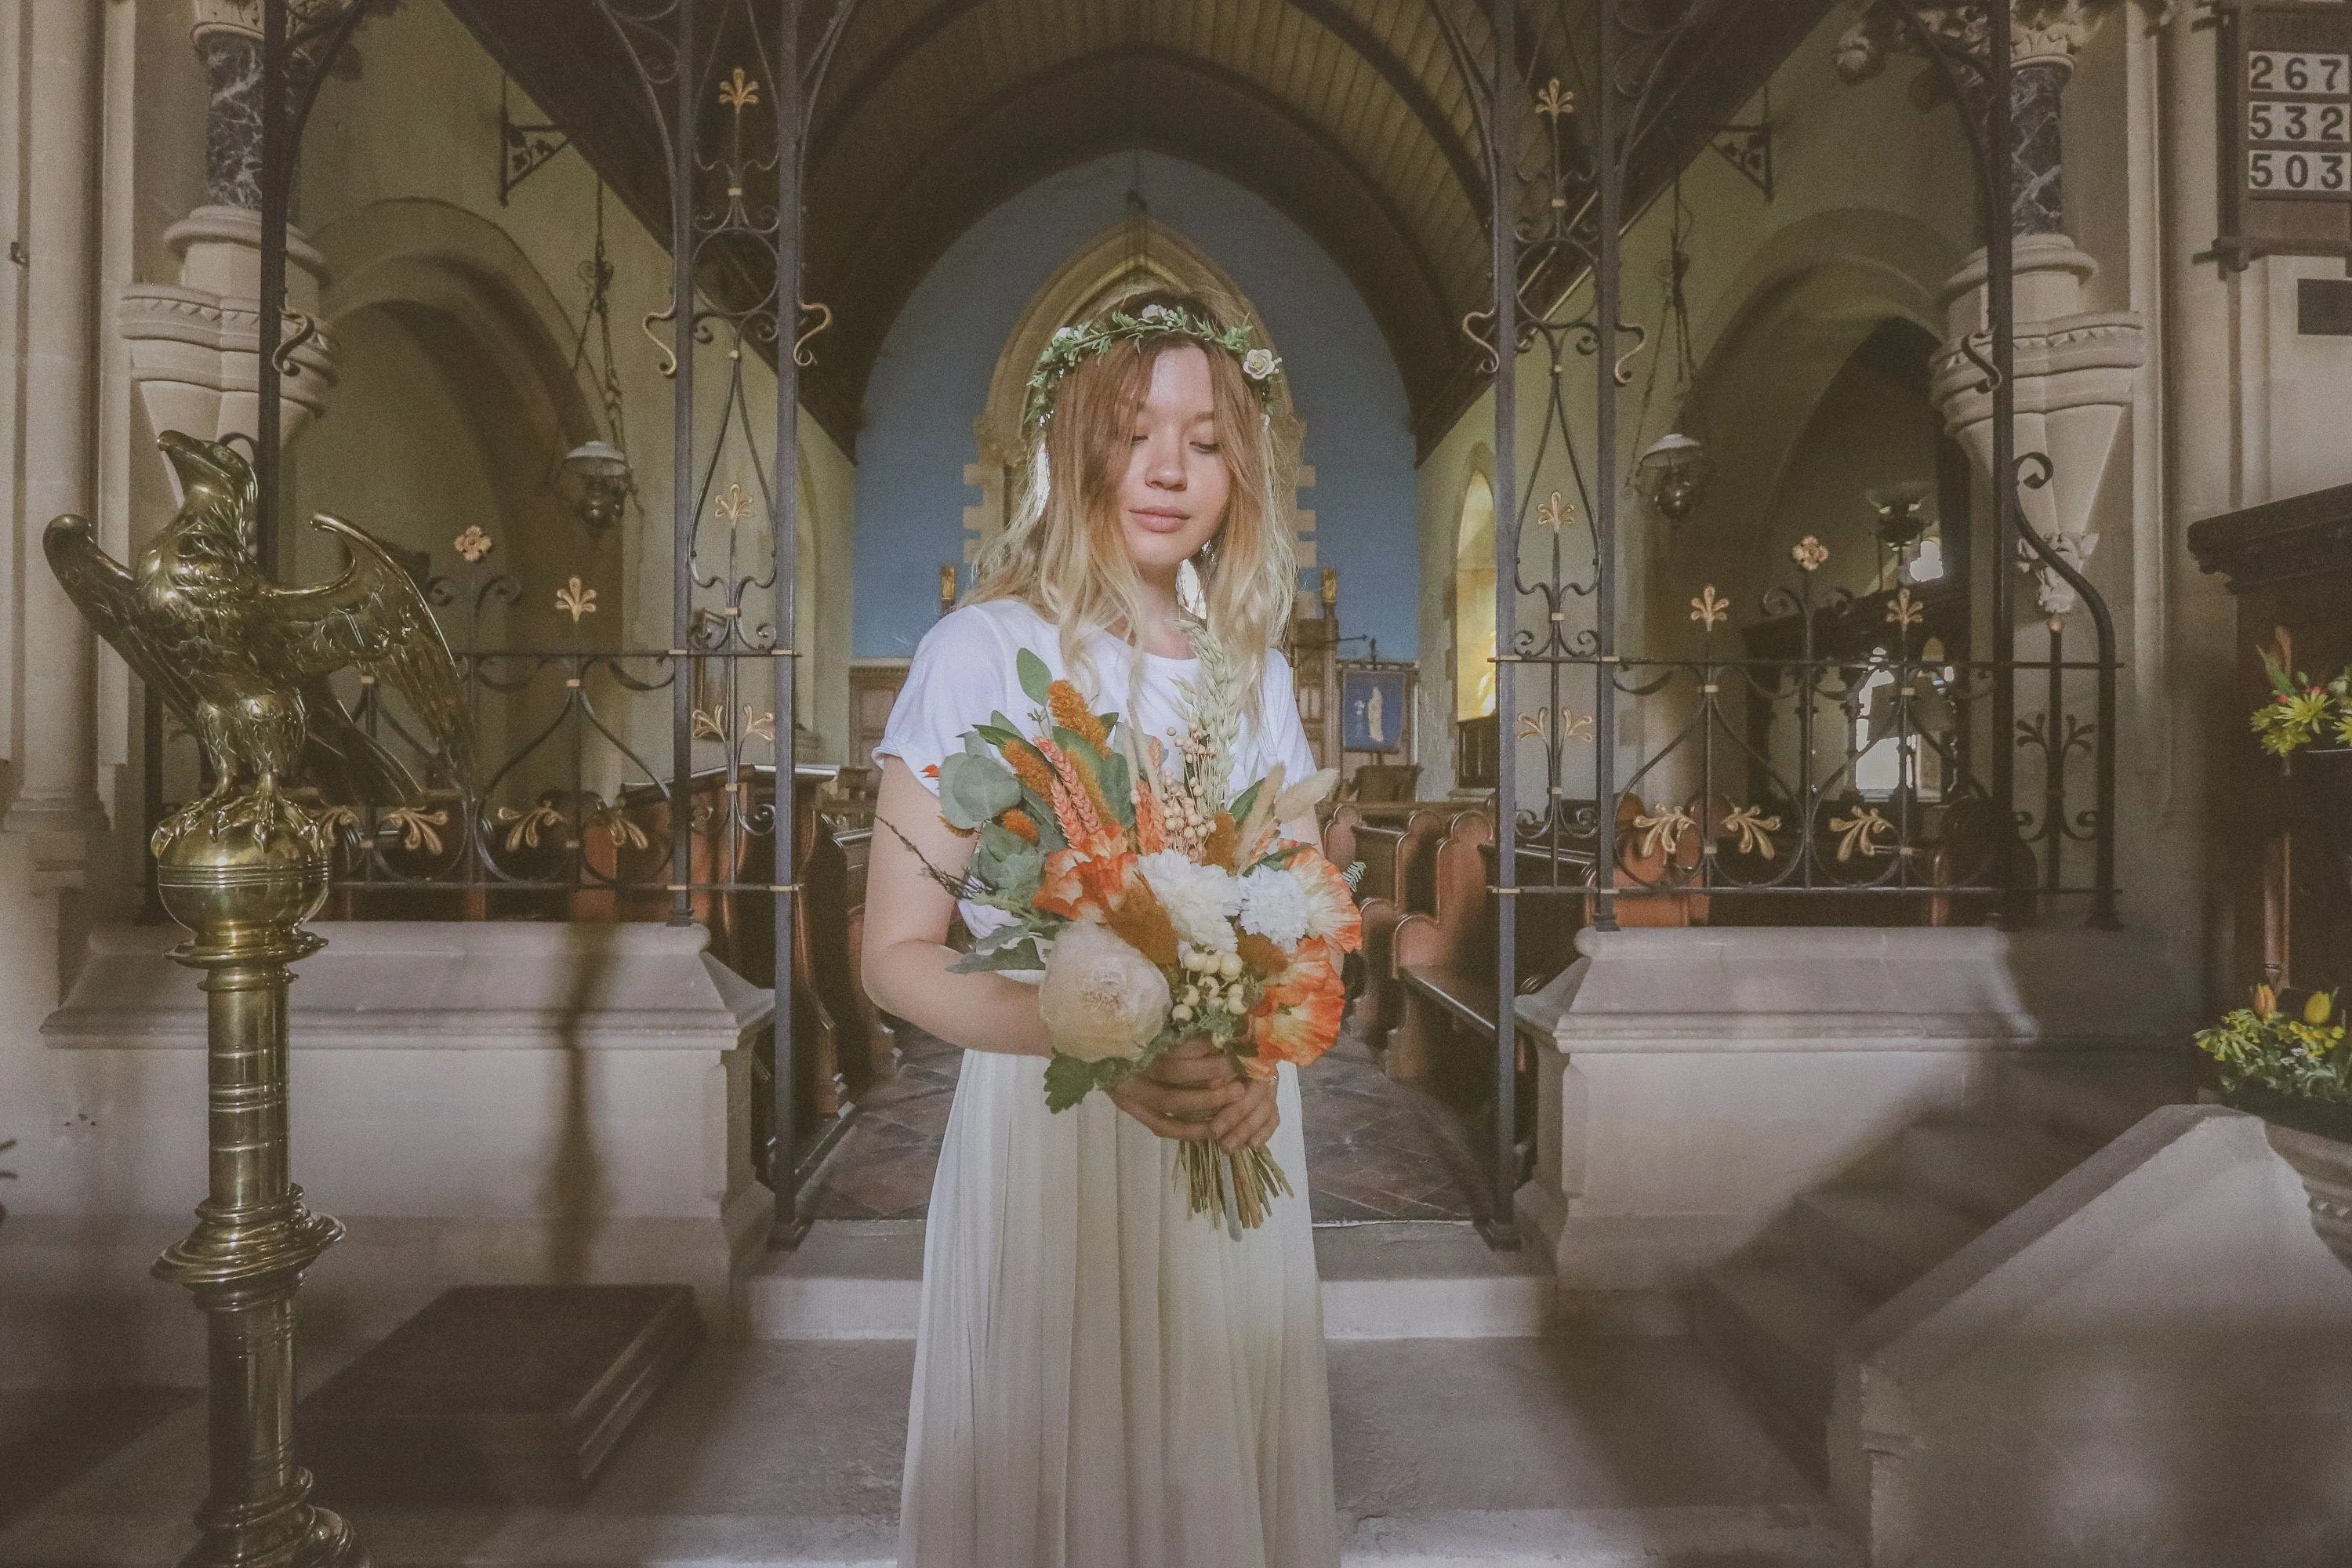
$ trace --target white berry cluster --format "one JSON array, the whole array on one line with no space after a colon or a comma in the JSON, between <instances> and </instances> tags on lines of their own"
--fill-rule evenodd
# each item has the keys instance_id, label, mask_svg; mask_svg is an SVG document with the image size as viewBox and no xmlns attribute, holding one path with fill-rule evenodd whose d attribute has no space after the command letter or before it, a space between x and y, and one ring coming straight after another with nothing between
<instances>
[{"instance_id":1,"label":"white berry cluster","mask_svg":"<svg viewBox=\"0 0 2352 1568\"><path fill-rule=\"evenodd\" d=\"M1200 765L1213 750L1207 739L1196 730L1172 738L1181 760L1179 770L1180 781L1164 797L1165 828L1171 846L1191 858L1199 857L1214 825L1214 813L1202 796L1209 786Z\"/></svg>"},{"instance_id":2,"label":"white berry cluster","mask_svg":"<svg viewBox=\"0 0 2352 1568\"><path fill-rule=\"evenodd\" d=\"M1237 952L1212 953L1186 945L1180 949L1179 963L1184 981L1175 991L1170 1016L1178 1025L1206 1018L1220 1011L1236 1017L1245 1013L1250 1005L1244 966Z\"/></svg>"}]
</instances>

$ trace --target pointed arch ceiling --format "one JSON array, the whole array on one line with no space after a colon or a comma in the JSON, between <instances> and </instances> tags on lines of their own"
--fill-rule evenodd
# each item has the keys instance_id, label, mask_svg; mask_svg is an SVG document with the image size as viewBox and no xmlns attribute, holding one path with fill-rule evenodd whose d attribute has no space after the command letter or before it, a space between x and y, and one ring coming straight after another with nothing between
<instances>
[{"instance_id":1,"label":"pointed arch ceiling","mask_svg":"<svg viewBox=\"0 0 2352 1568\"><path fill-rule=\"evenodd\" d=\"M1194 162L1259 195L1308 231L1349 274L1380 323L1405 384L1422 447L1440 437L1481 384L1459 321L1488 300L1487 194L1475 108L1425 0L861 0L817 99L806 160L804 293L835 312L803 394L811 410L851 449L872 361L900 306L950 244L983 214L1039 179L1107 153L1139 147ZM668 234L663 168L641 94L602 19L584 0L449 0L491 53L552 117L658 238ZM1826 9L1826 0L1734 0L1689 88L1675 163L1760 81ZM1486 39L1482 9L1469 0L1444 0L1478 49Z\"/></svg>"}]
</instances>

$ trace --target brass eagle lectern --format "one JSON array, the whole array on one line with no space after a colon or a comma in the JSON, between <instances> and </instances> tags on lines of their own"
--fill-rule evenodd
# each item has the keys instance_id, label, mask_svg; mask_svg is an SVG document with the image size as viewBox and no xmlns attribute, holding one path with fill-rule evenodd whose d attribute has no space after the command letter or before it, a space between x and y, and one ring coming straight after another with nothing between
<instances>
[{"instance_id":1,"label":"brass eagle lectern","mask_svg":"<svg viewBox=\"0 0 2352 1568\"><path fill-rule=\"evenodd\" d=\"M164 819L152 837L163 907L194 934L173 956L202 971L208 999L209 1190L193 1232L158 1259L155 1274L188 1287L208 1318L210 1490L196 1517L201 1540L184 1563L213 1568L361 1568L366 1554L344 1520L307 1501L311 1479L293 1458L293 1304L303 1273L342 1233L335 1219L308 1212L289 1172L289 964L325 945L302 927L328 895L332 837L325 821L287 792L308 782L338 805L390 805L416 797L416 779L352 720L329 686L329 676L348 667L403 695L457 778L471 762L467 708L455 664L417 585L379 543L356 528L323 514L310 523L342 542L350 563L339 577L308 588L284 588L268 579L253 547L257 493L253 469L233 447L166 432L160 440L184 492L181 510L128 570L98 547L87 519L60 516L45 531L45 550L58 580L96 629L203 742L218 781L210 795Z\"/></svg>"}]
</instances>

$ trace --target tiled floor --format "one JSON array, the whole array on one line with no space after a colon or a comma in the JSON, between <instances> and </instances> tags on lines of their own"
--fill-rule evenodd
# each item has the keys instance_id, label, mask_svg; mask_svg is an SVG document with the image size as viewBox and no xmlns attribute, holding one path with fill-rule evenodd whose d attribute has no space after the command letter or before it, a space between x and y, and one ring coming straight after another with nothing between
<instances>
[{"instance_id":1,"label":"tiled floor","mask_svg":"<svg viewBox=\"0 0 2352 1568\"><path fill-rule=\"evenodd\" d=\"M1460 1219L1475 1217L1477 1165L1469 1138L1452 1112L1424 1092L1391 1082L1363 1045L1347 1038L1302 1076L1311 1211L1317 1223L1389 1219ZM817 1219L919 1218L923 1216L953 1093L961 1051L902 1025L899 1072L866 1094L853 1122L804 1198L805 1213Z\"/></svg>"}]
</instances>

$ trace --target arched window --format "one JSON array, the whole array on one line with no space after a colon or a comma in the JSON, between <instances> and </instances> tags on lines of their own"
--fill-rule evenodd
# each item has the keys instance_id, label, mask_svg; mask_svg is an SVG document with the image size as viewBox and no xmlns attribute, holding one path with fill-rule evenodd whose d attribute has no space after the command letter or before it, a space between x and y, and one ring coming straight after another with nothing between
<instances>
[{"instance_id":1,"label":"arched window","mask_svg":"<svg viewBox=\"0 0 2352 1568\"><path fill-rule=\"evenodd\" d=\"M1493 491L1486 475L1475 474L1466 488L1458 523L1454 569L1455 627L1455 700L1457 721L1475 721L1494 714L1496 703L1496 611L1495 513Z\"/></svg>"}]
</instances>

